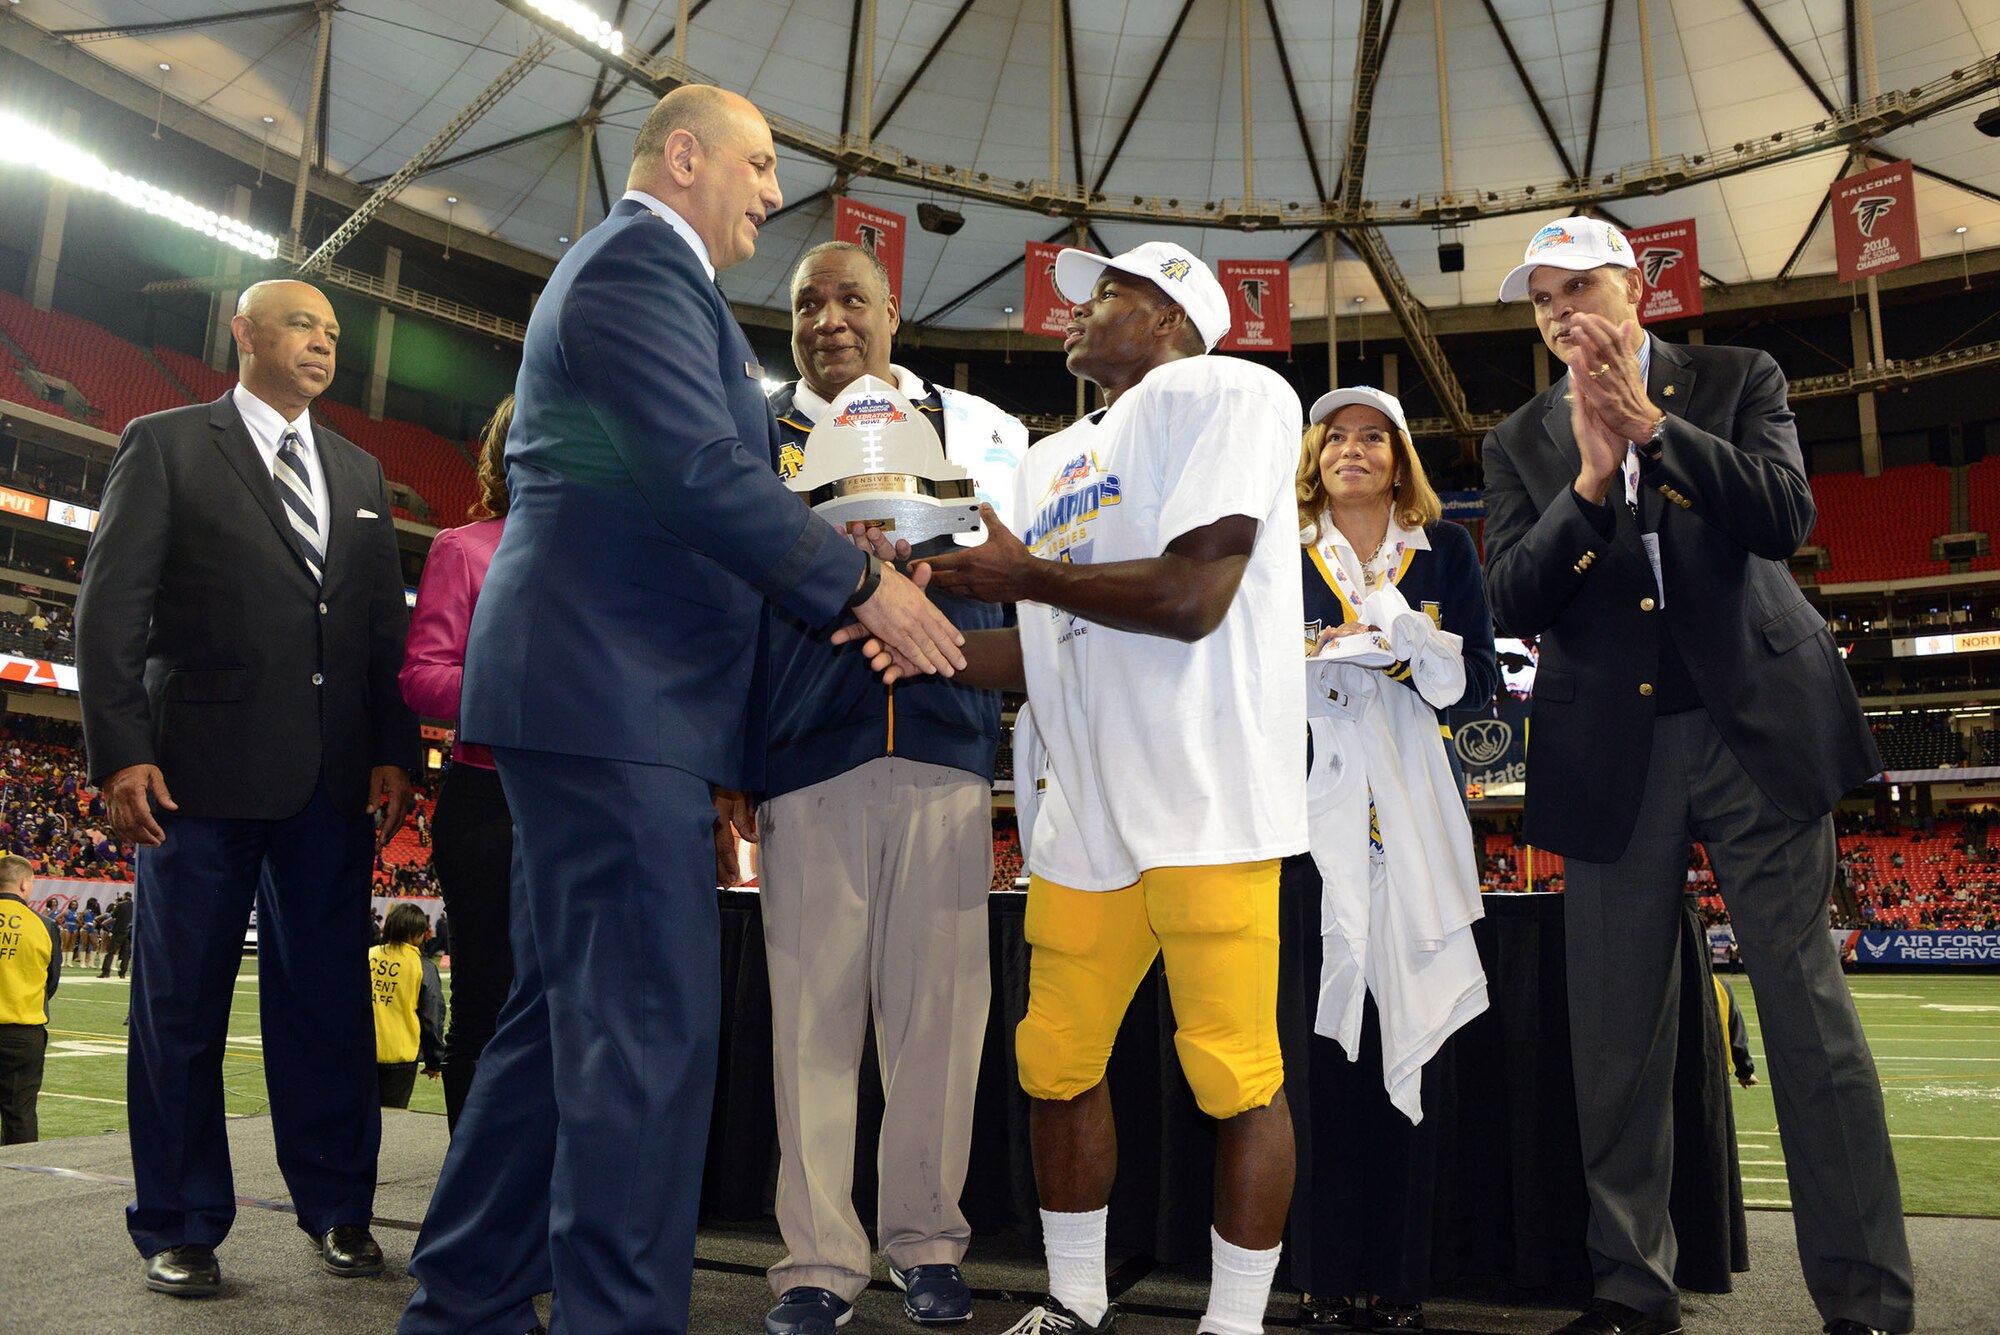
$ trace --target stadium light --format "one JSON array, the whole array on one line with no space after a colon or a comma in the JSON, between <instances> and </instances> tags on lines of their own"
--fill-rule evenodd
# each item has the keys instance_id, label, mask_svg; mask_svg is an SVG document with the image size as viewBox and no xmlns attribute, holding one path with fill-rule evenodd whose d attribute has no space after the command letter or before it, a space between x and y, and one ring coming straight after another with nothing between
<instances>
[{"instance_id":1,"label":"stadium light","mask_svg":"<svg viewBox=\"0 0 2000 1335\"><path fill-rule=\"evenodd\" d=\"M529 5L537 12L567 28L613 55L622 55L624 43L622 31L615 28L611 22L602 19L588 7L573 0L528 0Z\"/></svg>"},{"instance_id":2,"label":"stadium light","mask_svg":"<svg viewBox=\"0 0 2000 1335\"><path fill-rule=\"evenodd\" d=\"M278 254L278 239L154 185L108 167L100 158L15 114L0 111L0 163L36 168L74 187L102 192L120 201L266 260Z\"/></svg>"}]
</instances>

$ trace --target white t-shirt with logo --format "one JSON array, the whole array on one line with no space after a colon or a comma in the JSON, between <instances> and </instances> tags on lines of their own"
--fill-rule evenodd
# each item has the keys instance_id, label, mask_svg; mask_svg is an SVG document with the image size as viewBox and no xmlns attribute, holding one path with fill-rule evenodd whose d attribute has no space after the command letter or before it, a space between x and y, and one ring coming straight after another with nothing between
<instances>
[{"instance_id":1,"label":"white t-shirt with logo","mask_svg":"<svg viewBox=\"0 0 2000 1335\"><path fill-rule=\"evenodd\" d=\"M1302 600L1293 479L1300 449L1301 407L1294 390L1273 371L1232 357L1200 356L1160 365L1104 412L1032 445L1019 471L1021 539L1042 558L1096 564L1157 557L1178 537L1232 515L1248 515L1260 524L1236 597L1216 631L1194 643L1112 629L1045 605L1023 602L1017 608L1028 692L1043 754L1042 773L1016 775L1036 811L1027 841L1029 868L1045 879L1079 890L1119 890L1151 868L1252 862L1306 851L1305 668L1296 630Z\"/></svg>"}]
</instances>

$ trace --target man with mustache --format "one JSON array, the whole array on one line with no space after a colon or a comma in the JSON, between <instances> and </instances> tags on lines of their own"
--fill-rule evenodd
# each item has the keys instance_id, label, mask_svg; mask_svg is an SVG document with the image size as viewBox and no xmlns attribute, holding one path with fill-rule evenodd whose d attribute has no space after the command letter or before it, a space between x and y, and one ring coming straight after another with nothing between
<instances>
[{"instance_id":1,"label":"man with mustache","mask_svg":"<svg viewBox=\"0 0 2000 1335\"><path fill-rule=\"evenodd\" d=\"M759 837L759 880L772 998L780 1162L776 1212L789 1254L769 1272L777 1303L765 1320L770 1335L829 1335L870 1281L871 1249L852 1202L857 1083L871 1013L883 1090L877 1242L914 1322L947 1325L970 1317L971 1293L958 1269L970 1232L958 1204L969 1162L973 1100L990 997L986 910L993 860L990 789L1000 730L1000 692L960 690L941 680L914 680L884 689L858 654L842 652L793 616L774 617L771 653L771 726L762 801L746 831ZM864 374L895 387L936 431L947 458L968 469L982 495L1011 507L1015 468L1026 447L1026 427L979 396L932 386L891 360L901 313L880 260L861 246L833 240L808 250L792 275L793 353L800 378L772 395L781 438L779 473L792 478L805 463L813 427ZM962 631L1001 627L1007 608L932 591L932 598ZM953 550L949 537L918 544L919 557Z\"/></svg>"},{"instance_id":2,"label":"man with mustache","mask_svg":"<svg viewBox=\"0 0 2000 1335\"><path fill-rule=\"evenodd\" d=\"M369 1232L380 1130L367 962L371 855L397 831L408 805L419 732L396 684L408 618L387 488L378 461L307 413L332 380L341 328L327 297L305 282L272 279L247 288L232 322L241 382L215 403L138 417L127 426L105 486L102 514L87 556L77 611L77 650L90 778L104 789L117 838L138 846L127 1098L136 1190L126 1218L150 1289L188 1298L214 1295L221 1282L215 1251L236 1215L223 1105L223 1048L246 924L257 909L264 1056L279 1166L326 1269L342 1277L380 1273L383 1253Z\"/></svg>"}]
</instances>

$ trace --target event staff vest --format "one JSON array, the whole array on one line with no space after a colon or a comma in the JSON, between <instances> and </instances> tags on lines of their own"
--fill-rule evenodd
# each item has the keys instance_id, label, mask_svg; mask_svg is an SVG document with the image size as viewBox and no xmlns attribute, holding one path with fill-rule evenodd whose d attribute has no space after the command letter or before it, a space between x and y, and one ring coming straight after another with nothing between
<instances>
[{"instance_id":1,"label":"event staff vest","mask_svg":"<svg viewBox=\"0 0 2000 1335\"><path fill-rule=\"evenodd\" d=\"M54 952L50 925L21 900L0 896L0 1024L39 1025L47 1024L46 999L50 965Z\"/></svg>"},{"instance_id":2,"label":"event staff vest","mask_svg":"<svg viewBox=\"0 0 2000 1335\"><path fill-rule=\"evenodd\" d=\"M369 949L377 1064L390 1065L408 1063L419 1058L420 1034L417 1007L423 980L423 960L417 946L406 943L385 943Z\"/></svg>"}]
</instances>

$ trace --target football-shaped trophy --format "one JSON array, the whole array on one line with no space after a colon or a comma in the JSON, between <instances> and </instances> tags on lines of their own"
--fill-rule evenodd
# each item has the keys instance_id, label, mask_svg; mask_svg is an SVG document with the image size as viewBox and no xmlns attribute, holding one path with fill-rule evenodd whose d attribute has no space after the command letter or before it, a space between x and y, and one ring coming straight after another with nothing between
<instances>
[{"instance_id":1,"label":"football-shaped trophy","mask_svg":"<svg viewBox=\"0 0 2000 1335\"><path fill-rule=\"evenodd\" d=\"M808 435L803 466L787 483L819 514L839 526L858 521L880 526L890 537L918 544L940 536L977 529L980 519L974 483L967 471L947 459L936 431L896 387L876 377L862 375L837 397Z\"/></svg>"}]
</instances>

